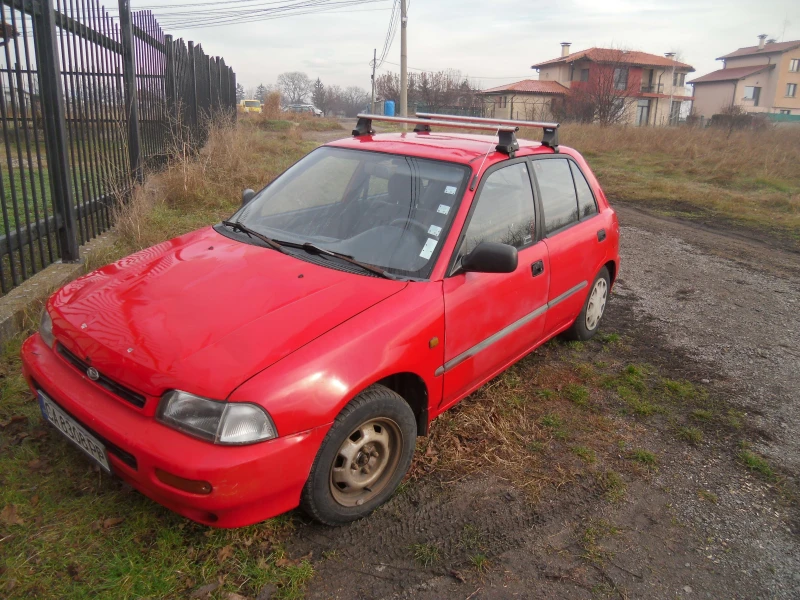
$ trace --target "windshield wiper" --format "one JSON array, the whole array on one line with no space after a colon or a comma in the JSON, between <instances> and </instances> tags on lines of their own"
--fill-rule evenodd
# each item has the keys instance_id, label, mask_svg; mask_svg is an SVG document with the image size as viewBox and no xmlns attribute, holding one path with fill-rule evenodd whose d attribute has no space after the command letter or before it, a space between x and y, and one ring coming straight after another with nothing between
<instances>
[{"instance_id":1,"label":"windshield wiper","mask_svg":"<svg viewBox=\"0 0 800 600\"><path fill-rule=\"evenodd\" d=\"M384 270L372 265L355 260L352 256L330 250L316 245L310 242L301 243L293 243L281 242L285 245L302 249L310 253L320 254L333 257L355 265L367 271L371 272L387 279L398 280L403 278L394 275Z\"/></svg>"},{"instance_id":2,"label":"windshield wiper","mask_svg":"<svg viewBox=\"0 0 800 600\"><path fill-rule=\"evenodd\" d=\"M235 230L238 229L250 237L255 237L266 243L272 248L285 254L285 252L281 244L274 240L246 226L239 222L222 221L222 224Z\"/></svg>"}]
</instances>

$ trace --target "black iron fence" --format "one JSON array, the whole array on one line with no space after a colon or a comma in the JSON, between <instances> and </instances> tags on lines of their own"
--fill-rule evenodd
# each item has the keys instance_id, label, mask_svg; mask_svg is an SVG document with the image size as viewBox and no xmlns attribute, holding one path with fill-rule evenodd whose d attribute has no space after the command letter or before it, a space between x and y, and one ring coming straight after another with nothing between
<instances>
[{"instance_id":1,"label":"black iron fence","mask_svg":"<svg viewBox=\"0 0 800 600\"><path fill-rule=\"evenodd\" d=\"M166 36L150 11L131 12L129 0L119 0L119 18L113 17L95 0L2 0L0 23L0 123L4 155L0 155L0 285L2 294L54 261L77 261L80 245L112 227L114 204L125 199L145 167L162 165L173 152L199 148L206 141L209 121L220 112L235 115L235 73L219 58L206 56L199 45Z\"/></svg>"}]
</instances>

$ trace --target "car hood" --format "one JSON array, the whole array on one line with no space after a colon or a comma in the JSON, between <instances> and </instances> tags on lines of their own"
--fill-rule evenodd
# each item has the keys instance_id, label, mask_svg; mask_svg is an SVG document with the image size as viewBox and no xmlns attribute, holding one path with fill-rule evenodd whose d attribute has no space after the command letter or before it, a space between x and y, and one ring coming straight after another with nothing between
<instances>
[{"instance_id":1,"label":"car hood","mask_svg":"<svg viewBox=\"0 0 800 600\"><path fill-rule=\"evenodd\" d=\"M211 398L225 399L240 383L348 319L404 288L407 283L343 272L314 264L272 250L227 238L210 227L142 251L70 283L53 296L48 306L56 335L63 346L108 377L146 395L158 396L168 389L180 389Z\"/></svg>"}]
</instances>

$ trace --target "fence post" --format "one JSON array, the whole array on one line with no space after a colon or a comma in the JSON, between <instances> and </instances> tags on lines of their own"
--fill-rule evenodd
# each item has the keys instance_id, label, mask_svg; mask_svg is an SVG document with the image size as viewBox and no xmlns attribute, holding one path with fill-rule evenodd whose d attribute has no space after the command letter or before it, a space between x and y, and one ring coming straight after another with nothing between
<instances>
[{"instance_id":1,"label":"fence post","mask_svg":"<svg viewBox=\"0 0 800 600\"><path fill-rule=\"evenodd\" d=\"M231 67L229 67L229 92L231 96L232 101L230 109L232 111L232 115L235 120L238 116L237 112L236 89L236 77L235 73Z\"/></svg>"},{"instance_id":2,"label":"fence post","mask_svg":"<svg viewBox=\"0 0 800 600\"><path fill-rule=\"evenodd\" d=\"M64 96L61 83L54 3L46 0L38 4L40 9L34 12L32 17L35 49L38 66L38 79L45 134L45 140L51 196L56 217L57 234L62 262L75 262L80 261L74 200L68 158L68 143L66 127Z\"/></svg>"},{"instance_id":3,"label":"fence post","mask_svg":"<svg viewBox=\"0 0 800 600\"><path fill-rule=\"evenodd\" d=\"M198 116L197 89L197 78L194 42L189 40L188 45L189 74L190 86L189 111L193 135L197 136Z\"/></svg>"},{"instance_id":4,"label":"fence post","mask_svg":"<svg viewBox=\"0 0 800 600\"><path fill-rule=\"evenodd\" d=\"M119 0L119 16L122 53L123 78L125 97L125 109L128 126L128 147L131 175L136 183L143 182L143 177L139 120L139 114L133 34L130 0Z\"/></svg>"},{"instance_id":5,"label":"fence post","mask_svg":"<svg viewBox=\"0 0 800 600\"><path fill-rule=\"evenodd\" d=\"M175 57L175 46L172 35L166 33L164 37L165 51L165 90L167 114L173 141L176 141L176 137L180 130L181 126L178 108L176 80Z\"/></svg>"}]
</instances>

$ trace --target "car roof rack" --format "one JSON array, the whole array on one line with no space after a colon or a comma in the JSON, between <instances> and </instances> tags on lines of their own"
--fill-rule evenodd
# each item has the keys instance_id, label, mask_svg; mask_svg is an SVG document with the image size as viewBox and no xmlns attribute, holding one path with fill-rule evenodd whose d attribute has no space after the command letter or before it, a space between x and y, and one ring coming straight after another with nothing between
<instances>
[{"instance_id":1,"label":"car roof rack","mask_svg":"<svg viewBox=\"0 0 800 600\"><path fill-rule=\"evenodd\" d=\"M370 114L357 114L358 122L351 135L356 137L375 134L372 125L372 121L415 124L414 132L431 132L431 126L450 128L492 131L498 134L499 140L496 150L513 158L519 146L514 134L519 128L514 125L494 123L483 123L460 121L451 116L447 119L440 119L413 117L394 117Z\"/></svg>"},{"instance_id":2,"label":"car roof rack","mask_svg":"<svg viewBox=\"0 0 800 600\"><path fill-rule=\"evenodd\" d=\"M441 121L455 121L466 123L492 125L496 126L501 125L513 126L517 128L539 128L543 129L543 134L542 145L552 148L557 154L559 145L558 134L559 123L553 122L519 121L520 120L488 118L456 115L450 115L431 113L423 113L417 112L415 116L425 119L433 119Z\"/></svg>"}]
</instances>

